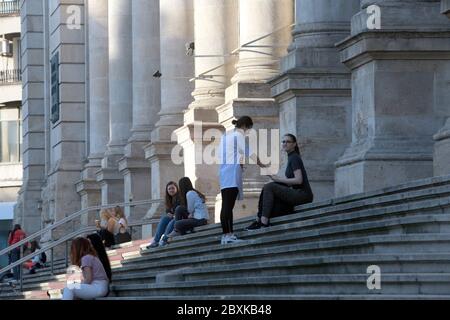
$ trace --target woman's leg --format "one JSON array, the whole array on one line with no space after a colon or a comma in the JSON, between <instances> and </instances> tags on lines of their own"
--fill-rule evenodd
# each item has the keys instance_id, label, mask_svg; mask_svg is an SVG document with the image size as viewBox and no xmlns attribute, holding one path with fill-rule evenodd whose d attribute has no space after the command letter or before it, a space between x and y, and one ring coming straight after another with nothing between
<instances>
[{"instance_id":1,"label":"woman's leg","mask_svg":"<svg viewBox=\"0 0 450 320\"><path fill-rule=\"evenodd\" d=\"M181 206L177 206L175 210L175 219L176 221L184 219L187 219L188 215L189 217L189 212L188 212L186 207L179 205Z\"/></svg>"},{"instance_id":2,"label":"woman's leg","mask_svg":"<svg viewBox=\"0 0 450 320\"><path fill-rule=\"evenodd\" d=\"M167 242L168 238L168 236L174 229L175 221L176 223L175 219L172 219L168 224L165 230L164 235L163 235L161 240L164 242Z\"/></svg>"},{"instance_id":3,"label":"woman's leg","mask_svg":"<svg viewBox=\"0 0 450 320\"><path fill-rule=\"evenodd\" d=\"M90 284L72 284L73 288L65 287L63 293L63 300L72 300L75 298L83 299L84 300L88 300L92 299L106 296L108 289L108 281L95 281Z\"/></svg>"},{"instance_id":4,"label":"woman's leg","mask_svg":"<svg viewBox=\"0 0 450 320\"><path fill-rule=\"evenodd\" d=\"M239 192L238 188L227 188L221 190L222 200L221 216L220 216L222 228L223 230L223 234L228 234L233 233L233 211L237 197Z\"/></svg>"},{"instance_id":5,"label":"woman's leg","mask_svg":"<svg viewBox=\"0 0 450 320\"><path fill-rule=\"evenodd\" d=\"M158 243L160 241L161 237L166 229L168 225L173 219L171 218L166 214L162 216L158 224L156 233L154 238L152 242L154 243Z\"/></svg>"},{"instance_id":6,"label":"woman's leg","mask_svg":"<svg viewBox=\"0 0 450 320\"><path fill-rule=\"evenodd\" d=\"M274 208L275 201L278 201L287 206L294 206L306 203L312 202L312 195L300 189L293 189L286 186L282 185L273 182L266 185L264 189L263 205L262 220L266 220L266 221L270 218ZM261 221L265 224L267 222Z\"/></svg>"},{"instance_id":7,"label":"woman's leg","mask_svg":"<svg viewBox=\"0 0 450 320\"><path fill-rule=\"evenodd\" d=\"M175 222L175 230L176 230L183 235L189 230L193 228L199 226L207 224L205 219L201 219L189 218L190 219L186 219L180 220Z\"/></svg>"}]
</instances>

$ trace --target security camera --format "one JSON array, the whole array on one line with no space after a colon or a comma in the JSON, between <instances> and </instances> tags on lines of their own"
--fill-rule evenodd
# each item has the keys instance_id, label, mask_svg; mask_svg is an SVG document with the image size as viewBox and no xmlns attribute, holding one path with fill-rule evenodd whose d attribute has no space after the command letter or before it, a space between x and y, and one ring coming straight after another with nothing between
<instances>
[{"instance_id":1,"label":"security camera","mask_svg":"<svg viewBox=\"0 0 450 320\"><path fill-rule=\"evenodd\" d=\"M160 78L162 75L158 69L153 75L153 77L158 78Z\"/></svg>"},{"instance_id":2,"label":"security camera","mask_svg":"<svg viewBox=\"0 0 450 320\"><path fill-rule=\"evenodd\" d=\"M186 51L186 55L189 56L193 56L194 54L195 47L195 43L193 42L189 42L191 43L186 43L185 45Z\"/></svg>"}]
</instances>

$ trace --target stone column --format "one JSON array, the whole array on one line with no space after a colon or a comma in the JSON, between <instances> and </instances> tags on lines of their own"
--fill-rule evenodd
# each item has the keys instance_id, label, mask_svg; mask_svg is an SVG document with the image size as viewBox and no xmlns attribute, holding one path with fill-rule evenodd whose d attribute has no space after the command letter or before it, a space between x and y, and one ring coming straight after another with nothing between
<instances>
[{"instance_id":1,"label":"stone column","mask_svg":"<svg viewBox=\"0 0 450 320\"><path fill-rule=\"evenodd\" d=\"M88 158L81 175L81 179L76 185L77 191L81 197L81 205L82 209L93 206L99 205L101 201L100 185L96 182L96 172L101 169L101 161L106 151L106 146L109 140L109 103L108 60L108 0L89 0L87 3L87 9L86 13L88 21L88 65L89 95L88 99L89 125L89 153Z\"/></svg>"},{"instance_id":2,"label":"stone column","mask_svg":"<svg viewBox=\"0 0 450 320\"><path fill-rule=\"evenodd\" d=\"M359 10L359 0L296 0L295 25L293 32L294 40L289 49L288 55L281 60L281 75L270 82L272 86L272 94L280 105L280 136L289 133L296 135L298 139L302 156L314 194L314 200L318 201L334 197L334 163L341 155L350 142L351 92L350 73L340 61L338 51L335 47L335 43L344 39L350 34L350 18ZM284 153L281 161L284 165L286 160Z\"/></svg>"},{"instance_id":3,"label":"stone column","mask_svg":"<svg viewBox=\"0 0 450 320\"><path fill-rule=\"evenodd\" d=\"M176 131L178 142L183 147L185 168L185 175L189 177L197 189L205 193L208 198L208 203L210 207L214 206L215 198L219 190L217 165L205 164L202 158L202 151L206 145L210 144L212 139L203 135L208 129L214 129L216 137L220 137L220 132L224 130L218 122L218 115L215 109L224 103L225 90L233 73L233 61L230 57L230 53L237 45L237 0L224 1L220 0L194 0L195 18L194 26L195 34L195 88L192 94L194 100L189 106L184 115L184 126Z\"/></svg>"},{"instance_id":4,"label":"stone column","mask_svg":"<svg viewBox=\"0 0 450 320\"><path fill-rule=\"evenodd\" d=\"M440 1L376 1L362 0L360 12L352 18L352 37L339 44L342 60L352 71L353 114L352 119L352 142L343 155L336 164L336 192L338 196L369 191L417 179L425 178L433 175L433 136L444 123L445 113L449 106L450 43L449 38L450 24L447 18L440 13ZM381 16L380 29L370 30L374 24L369 23L377 14L370 11L369 5L377 5Z\"/></svg>"},{"instance_id":5,"label":"stone column","mask_svg":"<svg viewBox=\"0 0 450 320\"><path fill-rule=\"evenodd\" d=\"M219 116L219 121L227 130L233 128L231 121L235 118L245 115L251 116L255 124L254 128L259 134L266 134L258 129L267 130L268 137L267 144L267 150L259 149L257 151L274 152L278 158L279 141L271 141L272 128L278 131L279 125L279 107L269 93L271 89L268 80L279 74L279 68L280 58L286 54L287 48L291 41L291 26L294 20L294 5L293 0L239 0L239 49L234 51L238 54L237 72L232 79L232 84L226 88L225 103L216 109ZM260 192L267 179L262 176L258 166L247 164L244 174L244 201L238 202L235 207L234 216L239 217L254 214L257 207ZM216 213L221 207L221 198L219 193L216 205ZM271 164L278 169L279 159Z\"/></svg>"},{"instance_id":6,"label":"stone column","mask_svg":"<svg viewBox=\"0 0 450 320\"><path fill-rule=\"evenodd\" d=\"M156 83L160 82L161 90L161 108L159 112L159 118L151 135L151 143L145 146L145 158L150 162L151 170L151 198L156 201L147 213L146 218L157 218L163 210L163 201L165 194L165 187L168 181L172 180L176 182L184 175L183 164L176 165L172 162L171 155L172 149L177 145L175 136L171 140L173 131L183 125L183 111L186 107L186 103L192 100L191 94L194 83L187 81L194 76L194 67L193 58L185 54L185 44L193 41L194 36L193 29L193 0L166 0L160 2L160 60L161 68L159 69L162 74L160 78L153 77L148 79L149 82ZM144 235L151 235L151 230L146 228Z\"/></svg>"},{"instance_id":7,"label":"stone column","mask_svg":"<svg viewBox=\"0 0 450 320\"><path fill-rule=\"evenodd\" d=\"M133 49L132 34L132 0L108 0L108 27L109 51L109 140L104 158L102 160L101 169L97 174L97 181L100 182L102 191L102 204L120 202L124 201L123 194L123 176L118 169L118 161L124 156L124 148L131 134L132 118L132 102L133 95L132 82L133 78L132 53Z\"/></svg>"},{"instance_id":8,"label":"stone column","mask_svg":"<svg viewBox=\"0 0 450 320\"><path fill-rule=\"evenodd\" d=\"M149 143L152 130L157 119L157 113L160 107L160 82L151 78L155 71L160 69L159 12L159 0L134 0L132 4L133 20L133 31L132 35L133 41L133 89L132 134L125 149L125 156L119 162L119 169L124 176L124 201L149 199L151 195L150 187L151 185L150 168L145 156L143 147ZM125 207L125 214L132 220L142 219L146 212L146 207Z\"/></svg>"},{"instance_id":9,"label":"stone column","mask_svg":"<svg viewBox=\"0 0 450 320\"><path fill-rule=\"evenodd\" d=\"M443 99L442 104L446 102L447 108L444 108L443 113L447 117L445 124L433 137L435 142L433 159L434 171L434 176L445 175L450 174L450 163L449 159L450 155L450 91L450 72L447 72L447 89L446 87L447 96ZM442 14L445 14L450 20L450 0L441 0L441 10Z\"/></svg>"}]
</instances>

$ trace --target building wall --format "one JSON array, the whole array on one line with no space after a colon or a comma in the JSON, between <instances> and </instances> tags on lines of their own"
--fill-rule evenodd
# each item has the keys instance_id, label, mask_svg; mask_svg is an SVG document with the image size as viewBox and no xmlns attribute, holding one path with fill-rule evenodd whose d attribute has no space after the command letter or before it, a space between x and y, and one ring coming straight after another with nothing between
<instances>
[{"instance_id":1,"label":"building wall","mask_svg":"<svg viewBox=\"0 0 450 320\"><path fill-rule=\"evenodd\" d=\"M217 203L217 171L214 167L197 163L193 151L210 143L212 139L194 136L194 123L203 120L205 129L223 130L230 127L231 118L249 114L265 126L298 135L316 201L340 195L362 192L432 175L450 173L445 164L450 128L449 70L448 65L450 20L444 15L447 1L421 1L297 0L293 1L257 0L228 1L226 7L219 1L192 0L171 0L146 2L87 0L55 0L46 5L46 1L23 0L22 28L24 84L24 185L21 190L32 192L17 205L19 217L42 208L31 220L35 225L49 223L86 206L152 198L159 201L163 198L165 180L178 180L184 173L192 176L196 186L206 193L212 207ZM49 60L56 52L60 53L60 121L50 125L52 99ZM378 4L386 15L384 30L368 30L366 9L369 4ZM246 184L246 193L256 198L264 181L257 179L258 174L249 169ZM159 217L162 208L155 203L146 213L125 210L131 219ZM184 166L171 163L171 152L177 141L183 150ZM425 94L408 96L410 105L403 104L401 96L417 87ZM139 21L146 21L145 16L155 17L147 26L149 34L141 33ZM80 12L80 28L68 28L75 12ZM255 203L249 203L241 213L246 216L256 211ZM195 43L194 55L186 54L185 44ZM259 37L266 40L252 44L240 40ZM423 13L417 21L411 17L410 12ZM421 75L426 75L430 81L422 84ZM275 23L281 16L286 24ZM280 36L265 39L273 33ZM101 108L103 115L95 114Z\"/></svg>"}]
</instances>

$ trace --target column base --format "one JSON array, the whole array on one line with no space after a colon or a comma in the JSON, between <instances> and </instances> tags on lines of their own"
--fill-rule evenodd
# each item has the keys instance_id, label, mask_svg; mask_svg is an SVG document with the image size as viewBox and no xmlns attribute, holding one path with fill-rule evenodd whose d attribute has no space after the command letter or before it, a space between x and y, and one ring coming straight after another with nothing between
<instances>
[{"instance_id":1,"label":"column base","mask_svg":"<svg viewBox=\"0 0 450 320\"><path fill-rule=\"evenodd\" d=\"M132 158L124 157L119 162L119 172L123 175L124 191L123 195L125 202L129 202L130 206L125 206L124 210L125 214L130 222L138 222L145 216L149 205L132 205L132 201L146 200L150 199L151 195L150 184L151 186L151 176L148 162L141 158Z\"/></svg>"},{"instance_id":2,"label":"column base","mask_svg":"<svg viewBox=\"0 0 450 320\"><path fill-rule=\"evenodd\" d=\"M433 138L435 140L434 149L433 159L434 173L435 176L446 175L450 174L450 118L448 118L446 124Z\"/></svg>"},{"instance_id":3,"label":"column base","mask_svg":"<svg viewBox=\"0 0 450 320\"><path fill-rule=\"evenodd\" d=\"M404 141L384 141L385 147L381 147L379 142L375 142L373 146L364 151L357 152L360 147L350 147L341 159L336 164L335 181L335 196L338 197L381 189L413 180L423 179L433 175L433 161L430 147L418 141L409 141L409 144Z\"/></svg>"}]
</instances>

